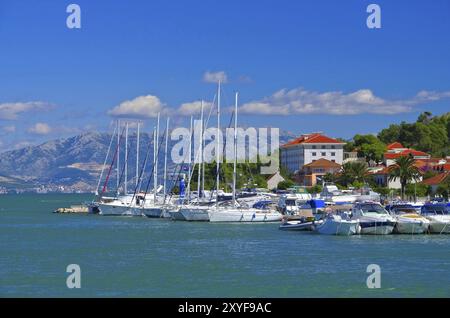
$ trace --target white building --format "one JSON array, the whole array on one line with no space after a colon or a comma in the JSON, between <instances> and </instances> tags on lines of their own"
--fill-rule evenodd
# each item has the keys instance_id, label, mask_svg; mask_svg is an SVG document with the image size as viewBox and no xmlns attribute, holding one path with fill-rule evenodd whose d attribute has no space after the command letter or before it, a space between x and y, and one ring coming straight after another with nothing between
<instances>
[{"instance_id":1,"label":"white building","mask_svg":"<svg viewBox=\"0 0 450 318\"><path fill-rule=\"evenodd\" d=\"M310 134L305 134L295 139L280 147L280 154L281 164L287 168L290 172L294 173L301 170L304 165L311 163L319 159L325 159L339 164L343 164L343 147L345 143L326 136L320 133L314 133Z\"/></svg>"}]
</instances>

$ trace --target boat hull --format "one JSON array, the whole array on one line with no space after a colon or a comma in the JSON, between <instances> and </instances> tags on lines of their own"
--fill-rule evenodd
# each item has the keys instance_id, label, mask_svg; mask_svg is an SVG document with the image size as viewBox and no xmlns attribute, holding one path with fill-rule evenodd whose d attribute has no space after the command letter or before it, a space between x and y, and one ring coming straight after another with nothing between
<instances>
[{"instance_id":1,"label":"boat hull","mask_svg":"<svg viewBox=\"0 0 450 318\"><path fill-rule=\"evenodd\" d=\"M100 212L98 213L104 216L120 216L127 215L128 206L122 206L109 204L105 204L99 203L98 206Z\"/></svg>"},{"instance_id":2,"label":"boat hull","mask_svg":"<svg viewBox=\"0 0 450 318\"><path fill-rule=\"evenodd\" d=\"M184 220L187 221L195 221L204 222L209 221L209 218L208 209L185 208L180 208L179 212Z\"/></svg>"},{"instance_id":3,"label":"boat hull","mask_svg":"<svg viewBox=\"0 0 450 318\"><path fill-rule=\"evenodd\" d=\"M163 209L160 207L148 207L146 208L142 208L141 210L144 215L150 218L159 218L163 217Z\"/></svg>"},{"instance_id":4,"label":"boat hull","mask_svg":"<svg viewBox=\"0 0 450 318\"><path fill-rule=\"evenodd\" d=\"M430 233L437 234L450 234L450 222L436 221L432 221L431 220L429 229Z\"/></svg>"},{"instance_id":5,"label":"boat hull","mask_svg":"<svg viewBox=\"0 0 450 318\"><path fill-rule=\"evenodd\" d=\"M323 224L315 227L315 231L320 234L329 235L337 235L346 236L353 235L357 234L358 230L359 223L356 221L349 221L345 220L339 221L330 220L326 220Z\"/></svg>"},{"instance_id":6,"label":"boat hull","mask_svg":"<svg viewBox=\"0 0 450 318\"><path fill-rule=\"evenodd\" d=\"M359 234L374 235L387 235L392 233L394 229L395 223L396 222L386 221L375 221L361 222L360 220L359 225Z\"/></svg>"},{"instance_id":7,"label":"boat hull","mask_svg":"<svg viewBox=\"0 0 450 318\"><path fill-rule=\"evenodd\" d=\"M281 220L282 216L280 213L270 212L266 212L242 211L236 210L238 211L230 211L224 210L226 211L209 211L209 218L210 222L247 222L251 223L260 222L276 222Z\"/></svg>"},{"instance_id":8,"label":"boat hull","mask_svg":"<svg viewBox=\"0 0 450 318\"><path fill-rule=\"evenodd\" d=\"M279 226L280 231L281 230L286 231L311 231L313 230L315 225L323 223L321 222L323 221L309 222L292 221L288 221L283 223Z\"/></svg>"},{"instance_id":9,"label":"boat hull","mask_svg":"<svg viewBox=\"0 0 450 318\"><path fill-rule=\"evenodd\" d=\"M430 222L418 221L415 222L398 220L394 229L394 233L401 234L422 234L427 232L429 228L430 224Z\"/></svg>"}]
</instances>

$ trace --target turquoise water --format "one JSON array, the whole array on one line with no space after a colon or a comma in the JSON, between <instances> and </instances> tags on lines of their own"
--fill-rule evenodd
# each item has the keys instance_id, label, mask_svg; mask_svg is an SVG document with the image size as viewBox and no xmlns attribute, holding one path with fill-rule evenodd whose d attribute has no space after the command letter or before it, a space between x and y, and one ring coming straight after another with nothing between
<instances>
[{"instance_id":1,"label":"turquoise water","mask_svg":"<svg viewBox=\"0 0 450 318\"><path fill-rule=\"evenodd\" d=\"M90 197L85 195L14 195L0 196L0 297L251 297L450 297L450 236L439 235L417 236L367 236L339 237L279 231L277 224L219 224L178 222L142 218L106 217L91 215L61 215L50 213L56 208L78 203ZM81 268L81 289L66 288L66 266L77 263ZM366 288L367 266L373 263L381 266L381 289Z\"/></svg>"}]
</instances>

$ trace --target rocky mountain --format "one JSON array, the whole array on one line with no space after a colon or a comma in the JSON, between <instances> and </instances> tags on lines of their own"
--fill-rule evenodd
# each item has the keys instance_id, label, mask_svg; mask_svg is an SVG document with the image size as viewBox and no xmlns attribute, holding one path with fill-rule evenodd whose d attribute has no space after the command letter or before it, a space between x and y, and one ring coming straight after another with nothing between
<instances>
[{"instance_id":1,"label":"rocky mountain","mask_svg":"<svg viewBox=\"0 0 450 318\"><path fill-rule=\"evenodd\" d=\"M0 186L12 186L9 181L13 180L15 184L19 183L23 185L37 186L48 185L77 186L86 190L91 190L95 189L111 139L111 134L105 133L88 132L80 135L62 139L52 140L36 146L29 146L21 149L0 153ZM132 180L136 172L136 134L130 134L129 138L128 171L128 180ZM140 136L140 166L149 146L150 150L147 172L151 169L153 158L153 145L152 136L145 133ZM295 137L293 133L283 132L280 137L281 144ZM162 176L164 151L160 151L159 175ZM124 147L122 143L120 157L120 165L122 171L125 155ZM114 137L113 146L107 164L110 164L113 153L114 154L116 142ZM116 181L116 173L114 168L110 180L113 185ZM169 160L169 168L173 168L174 164Z\"/></svg>"}]
</instances>

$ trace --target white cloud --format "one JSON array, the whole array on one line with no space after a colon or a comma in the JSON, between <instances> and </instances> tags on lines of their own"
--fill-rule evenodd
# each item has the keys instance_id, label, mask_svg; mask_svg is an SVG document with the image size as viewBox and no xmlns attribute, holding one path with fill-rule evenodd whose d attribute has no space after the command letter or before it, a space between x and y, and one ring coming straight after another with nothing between
<instances>
[{"instance_id":1,"label":"white cloud","mask_svg":"<svg viewBox=\"0 0 450 318\"><path fill-rule=\"evenodd\" d=\"M50 133L51 131L51 129L49 125L45 123L36 123L36 124L28 129L28 132L35 134L42 135L46 135Z\"/></svg>"},{"instance_id":2,"label":"white cloud","mask_svg":"<svg viewBox=\"0 0 450 318\"><path fill-rule=\"evenodd\" d=\"M184 116L186 116L197 115L201 113L201 101L193 101L195 102L184 103L178 108L177 113L178 114ZM203 102L205 117L213 104L209 102Z\"/></svg>"},{"instance_id":3,"label":"white cloud","mask_svg":"<svg viewBox=\"0 0 450 318\"><path fill-rule=\"evenodd\" d=\"M28 102L8 103L4 103L0 104L0 119L7 120L17 120L20 113L31 111L41 110L45 111L50 109L51 105L48 103L42 102L36 101L38 102Z\"/></svg>"},{"instance_id":4,"label":"white cloud","mask_svg":"<svg viewBox=\"0 0 450 318\"><path fill-rule=\"evenodd\" d=\"M3 126L2 129L4 132L9 133L14 133L16 130L16 126L12 125L8 125L10 126Z\"/></svg>"},{"instance_id":5,"label":"white cloud","mask_svg":"<svg viewBox=\"0 0 450 318\"><path fill-rule=\"evenodd\" d=\"M131 100L125 101L120 104L107 112L110 116L125 117L140 117L153 118L157 117L157 113L164 113L166 110L166 105L161 102L157 96L149 95L137 97Z\"/></svg>"},{"instance_id":6,"label":"white cloud","mask_svg":"<svg viewBox=\"0 0 450 318\"><path fill-rule=\"evenodd\" d=\"M396 114L409 112L413 110L413 106L426 102L435 101L445 98L450 98L450 92L434 92L422 91L412 98L407 100L389 100L376 96L370 89L363 89L346 94L339 91L323 92L309 91L302 88L298 88L290 90L283 89L276 92L272 95L261 100L253 101L245 104L240 107L240 112L248 114L275 115L318 114L344 115L371 114Z\"/></svg>"},{"instance_id":7,"label":"white cloud","mask_svg":"<svg viewBox=\"0 0 450 318\"><path fill-rule=\"evenodd\" d=\"M219 81L222 83L227 83L227 76L225 72L223 71L214 72L206 71L203 76L203 81L209 83L218 83Z\"/></svg>"}]
</instances>

